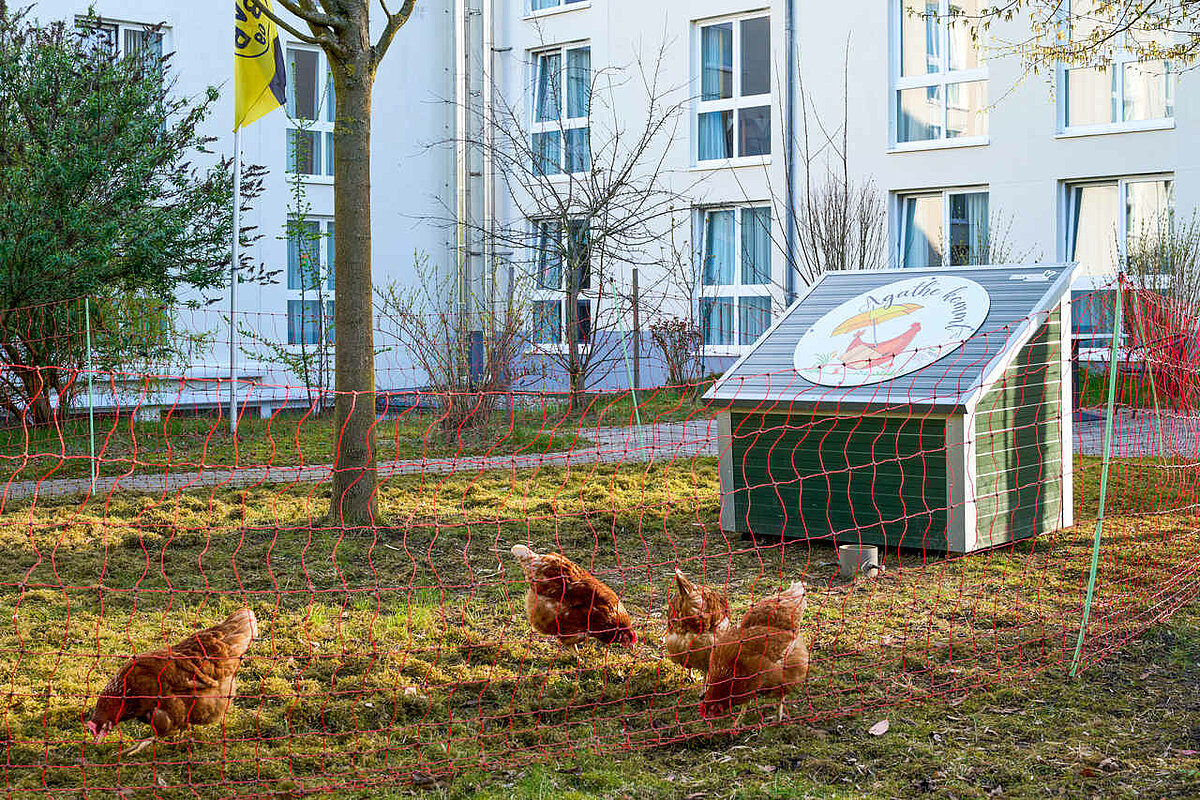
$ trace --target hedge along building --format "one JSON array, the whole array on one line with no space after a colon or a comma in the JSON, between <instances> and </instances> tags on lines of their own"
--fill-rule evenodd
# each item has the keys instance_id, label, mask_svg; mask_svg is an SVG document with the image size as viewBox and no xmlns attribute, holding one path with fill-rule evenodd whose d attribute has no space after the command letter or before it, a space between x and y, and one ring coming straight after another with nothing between
<instances>
[{"instance_id":1,"label":"hedge along building","mask_svg":"<svg viewBox=\"0 0 1200 800\"><path fill-rule=\"evenodd\" d=\"M857 542L902 548L964 553L1036 535L1072 524L1070 364L1070 266L1042 266L829 273L812 286L705 395L726 407L719 417L722 529L748 534Z\"/></svg>"}]
</instances>

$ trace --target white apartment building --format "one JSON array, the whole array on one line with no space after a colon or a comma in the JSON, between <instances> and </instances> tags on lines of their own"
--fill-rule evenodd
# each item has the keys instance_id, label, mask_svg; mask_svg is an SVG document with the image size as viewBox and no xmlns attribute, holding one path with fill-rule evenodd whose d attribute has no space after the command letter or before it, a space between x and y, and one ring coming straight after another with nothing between
<instances>
[{"instance_id":1,"label":"white apartment building","mask_svg":"<svg viewBox=\"0 0 1200 800\"><path fill-rule=\"evenodd\" d=\"M479 289L491 263L529 274L535 357L563 349L568 334L589 342L604 303L628 294L635 266L639 271L642 354L653 351L645 328L656 314L694 315L703 327L708 366L718 371L753 341L803 287L804 276L792 267L796 236L789 199L801 190L801 136L843 138L853 181L872 181L887 201L888 263L895 266L962 265L988 261L1000 250L1015 261L1079 261L1076 291L1089 291L1111 279L1130 234L1200 209L1200 108L1190 75L1163 63L1136 63L1120 48L1113 64L1031 77L1017 59L1000 55L1004 44L1027 36L1019 22L996 26L977 42L952 13L975 14L983 0L851 0L835 7L801 0L659 0L419 0L379 73L374 100L373 211L375 280L411 279L414 250ZM281 234L287 218L289 173L304 176L314 231L329 232L332 221L332 181L324 158L332 125L323 54L291 42L289 114L275 112L246 130L245 158L272 170L251 221L265 234L254 255L265 264L287 267L287 281L241 290L241 306L286 321L288 340L323 335L307 325L314 307ZM548 263L540 240L580 236L586 221L561 222L529 215L531 191L567 196L590 170L612 170L612 142L639 130L651 97L680 107L678 124L646 150L658 188L677 199L655 222L662 230L653 252L604 264L604 275L585 281L571 332L561 263ZM231 10L222 2L101 0L95 10L122 31L165 20L165 48L178 54L173 65L182 92L218 84L228 115L212 119L212 131L228 147L232 105ZM516 131L539 161L528 193L493 146ZM93 0L40 0L33 12L42 19L82 16ZM628 386L628 347L595 377L595 386ZM1097 304L1078 304L1075 323L1081 334L1102 334L1105 320ZM691 283L668 279L668 247L694 276ZM286 155L298 136L310 145L300 163L288 166ZM632 320L623 310L606 335L629 337ZM642 369L643 384L659 379L652 355ZM656 91L648 91L639 63L657 76ZM527 230L529 247L515 246L511 231ZM488 233L510 231L503 245Z\"/></svg>"}]
</instances>

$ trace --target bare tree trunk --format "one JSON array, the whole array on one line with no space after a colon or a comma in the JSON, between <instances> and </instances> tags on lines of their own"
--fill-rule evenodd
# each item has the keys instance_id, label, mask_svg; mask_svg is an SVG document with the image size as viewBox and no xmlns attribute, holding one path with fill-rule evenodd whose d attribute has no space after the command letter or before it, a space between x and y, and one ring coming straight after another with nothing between
<instances>
[{"instance_id":1,"label":"bare tree trunk","mask_svg":"<svg viewBox=\"0 0 1200 800\"><path fill-rule=\"evenodd\" d=\"M372 292L370 146L371 104L374 73L369 51L364 50L353 62L333 65L337 108L334 142L336 272L335 277L335 327L337 338L335 353L336 424L334 429L336 453L329 521L341 525L366 525L376 523L375 392ZM364 7L361 15L362 35L366 38L367 13Z\"/></svg>"}]
</instances>

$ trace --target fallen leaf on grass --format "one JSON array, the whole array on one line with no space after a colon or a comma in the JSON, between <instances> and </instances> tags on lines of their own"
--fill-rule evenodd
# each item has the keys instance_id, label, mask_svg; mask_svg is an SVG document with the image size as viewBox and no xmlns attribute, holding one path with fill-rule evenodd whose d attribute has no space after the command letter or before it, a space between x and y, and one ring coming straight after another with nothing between
<instances>
[{"instance_id":1,"label":"fallen leaf on grass","mask_svg":"<svg viewBox=\"0 0 1200 800\"><path fill-rule=\"evenodd\" d=\"M874 736L881 736L889 730L890 725L889 720L885 718L874 724L867 732Z\"/></svg>"}]
</instances>

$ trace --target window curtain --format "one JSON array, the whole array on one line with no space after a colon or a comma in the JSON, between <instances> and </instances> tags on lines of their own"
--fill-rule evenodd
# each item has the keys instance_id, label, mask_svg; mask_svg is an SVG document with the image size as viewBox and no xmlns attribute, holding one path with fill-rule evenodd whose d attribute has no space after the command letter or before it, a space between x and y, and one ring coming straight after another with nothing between
<instances>
[{"instance_id":1,"label":"window curtain","mask_svg":"<svg viewBox=\"0 0 1200 800\"><path fill-rule=\"evenodd\" d=\"M320 222L309 220L303 223L304 233L294 231L288 242L288 289L293 290L315 290L319 281L320 261Z\"/></svg>"},{"instance_id":2,"label":"window curtain","mask_svg":"<svg viewBox=\"0 0 1200 800\"><path fill-rule=\"evenodd\" d=\"M288 344L317 344L321 322L321 307L319 301L313 300L288 300Z\"/></svg>"},{"instance_id":3,"label":"window curtain","mask_svg":"<svg viewBox=\"0 0 1200 800\"><path fill-rule=\"evenodd\" d=\"M591 82L590 59L590 48L576 48L567 51L567 118L585 118L589 115Z\"/></svg>"},{"instance_id":4,"label":"window curtain","mask_svg":"<svg viewBox=\"0 0 1200 800\"><path fill-rule=\"evenodd\" d=\"M535 121L539 122L556 121L560 119L561 103L561 56L557 52L538 56L538 72L536 86Z\"/></svg>"},{"instance_id":5,"label":"window curtain","mask_svg":"<svg viewBox=\"0 0 1200 800\"><path fill-rule=\"evenodd\" d=\"M703 261L703 284L708 285L732 285L734 278L735 243L735 219L733 210L708 211L705 220L705 245Z\"/></svg>"},{"instance_id":6,"label":"window curtain","mask_svg":"<svg viewBox=\"0 0 1200 800\"><path fill-rule=\"evenodd\" d=\"M733 114L731 110L701 113L698 119L698 160L712 160L727 159L732 157L732 132Z\"/></svg>"},{"instance_id":7,"label":"window curtain","mask_svg":"<svg viewBox=\"0 0 1200 800\"><path fill-rule=\"evenodd\" d=\"M990 262L989 195L985 192L978 192L964 195L967 229L967 241L968 265L983 265Z\"/></svg>"},{"instance_id":8,"label":"window curtain","mask_svg":"<svg viewBox=\"0 0 1200 800\"><path fill-rule=\"evenodd\" d=\"M732 94L733 48L732 42L733 32L731 23L703 27L701 31L701 100L705 101L731 98Z\"/></svg>"},{"instance_id":9,"label":"window curtain","mask_svg":"<svg viewBox=\"0 0 1200 800\"><path fill-rule=\"evenodd\" d=\"M941 248L941 196L904 198L902 236L900 252L902 268L922 268L942 265Z\"/></svg>"},{"instance_id":10,"label":"window curtain","mask_svg":"<svg viewBox=\"0 0 1200 800\"><path fill-rule=\"evenodd\" d=\"M739 298L739 315L740 319L739 336L739 343L743 345L753 344L769 327L771 318L771 298L766 296L747 296Z\"/></svg>"},{"instance_id":11,"label":"window curtain","mask_svg":"<svg viewBox=\"0 0 1200 800\"><path fill-rule=\"evenodd\" d=\"M770 282L771 252L770 226L771 222L770 207L742 209L742 230L741 234L742 250L741 283L745 285L762 285Z\"/></svg>"},{"instance_id":12,"label":"window curtain","mask_svg":"<svg viewBox=\"0 0 1200 800\"><path fill-rule=\"evenodd\" d=\"M733 331L734 303L733 298L727 297L702 298L700 302L703 339L705 345L733 345Z\"/></svg>"},{"instance_id":13,"label":"window curtain","mask_svg":"<svg viewBox=\"0 0 1200 800\"><path fill-rule=\"evenodd\" d=\"M934 74L941 71L941 40L940 11L939 2L926 2L924 14L926 45L926 65L928 74Z\"/></svg>"}]
</instances>

